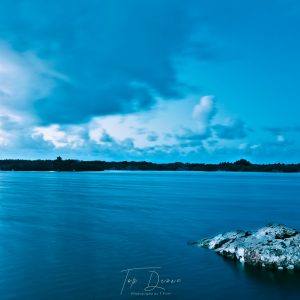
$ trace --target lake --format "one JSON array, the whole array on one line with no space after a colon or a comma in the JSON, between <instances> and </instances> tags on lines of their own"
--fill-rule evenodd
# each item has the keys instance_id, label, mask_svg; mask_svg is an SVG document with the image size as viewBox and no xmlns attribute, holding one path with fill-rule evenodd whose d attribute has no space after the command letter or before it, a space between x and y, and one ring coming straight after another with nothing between
<instances>
[{"instance_id":1,"label":"lake","mask_svg":"<svg viewBox=\"0 0 300 300\"><path fill-rule=\"evenodd\" d=\"M275 273L251 269L227 260L206 249L188 246L187 242L234 229L255 229L270 222L276 222L300 228L300 174L246 173L214 172L112 172L63 173L47 172L0 172L0 299L32 300L125 299L298 299L300 294L300 280L298 275L285 272Z\"/></svg>"}]
</instances>

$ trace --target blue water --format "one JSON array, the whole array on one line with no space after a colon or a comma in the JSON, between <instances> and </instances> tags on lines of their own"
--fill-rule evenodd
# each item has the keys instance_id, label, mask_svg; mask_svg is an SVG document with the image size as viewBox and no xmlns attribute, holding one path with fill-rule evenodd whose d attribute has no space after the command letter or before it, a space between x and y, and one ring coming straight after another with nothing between
<instances>
[{"instance_id":1,"label":"blue water","mask_svg":"<svg viewBox=\"0 0 300 300\"><path fill-rule=\"evenodd\" d=\"M40 300L115 299L291 299L300 299L300 278L296 274L264 272L246 268L227 260L206 249L188 246L186 242L233 229L254 229L269 222L277 222L300 228L300 174L168 172L102 172L98 173L12 172L0 172L0 299ZM175 283L159 283L156 288L146 294L145 289L152 273L151 284L158 279L180 279ZM151 268L130 271L127 279L137 279L136 283L126 281L122 290L127 268ZM157 295L164 288L165 296Z\"/></svg>"}]
</instances>

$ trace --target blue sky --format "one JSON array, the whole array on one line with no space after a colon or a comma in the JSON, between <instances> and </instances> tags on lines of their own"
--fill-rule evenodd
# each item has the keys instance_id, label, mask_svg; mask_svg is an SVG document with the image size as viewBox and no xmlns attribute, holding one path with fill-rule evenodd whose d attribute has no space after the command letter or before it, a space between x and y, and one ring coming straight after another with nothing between
<instances>
[{"instance_id":1,"label":"blue sky","mask_svg":"<svg viewBox=\"0 0 300 300\"><path fill-rule=\"evenodd\" d=\"M29 0L17 1L2 0L0 15L0 149L2 158L55 158L58 154L66 158L120 160L134 160L206 162L233 161L242 157L255 162L299 162L300 130L299 112L300 48L299 32L300 24L300 3L295 0L226 1L218 0L205 1L187 0L104 0L53 1Z\"/></svg>"}]
</instances>

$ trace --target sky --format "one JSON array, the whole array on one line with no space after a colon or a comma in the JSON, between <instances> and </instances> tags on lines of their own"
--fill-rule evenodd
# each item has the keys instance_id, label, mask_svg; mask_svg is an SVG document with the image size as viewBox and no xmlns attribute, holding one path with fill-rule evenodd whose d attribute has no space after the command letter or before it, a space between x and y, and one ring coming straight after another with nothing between
<instances>
[{"instance_id":1,"label":"sky","mask_svg":"<svg viewBox=\"0 0 300 300\"><path fill-rule=\"evenodd\" d=\"M53 159L58 157L87 160L129 160L163 162L196 162L215 163L223 161L233 161L244 158L256 163L300 162L300 100L300 41L299 37L300 21L300 2L296 0L254 0L250 1L224 0L54 0L50 1L34 0L1 0L0 17L0 158Z\"/></svg>"}]
</instances>

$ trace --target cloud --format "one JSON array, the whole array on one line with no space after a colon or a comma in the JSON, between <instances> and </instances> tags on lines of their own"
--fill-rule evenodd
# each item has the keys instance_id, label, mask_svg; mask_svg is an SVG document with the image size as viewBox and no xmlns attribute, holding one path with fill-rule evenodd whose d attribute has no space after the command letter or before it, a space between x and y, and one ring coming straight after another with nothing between
<instances>
[{"instance_id":1,"label":"cloud","mask_svg":"<svg viewBox=\"0 0 300 300\"><path fill-rule=\"evenodd\" d=\"M214 96L204 96L200 99L199 103L194 106L192 115L197 125L197 130L192 133L190 132L181 136L181 138L202 140L210 138L230 140L246 138L247 134L247 130L244 122L238 119L234 119L230 117L225 118L218 117L218 109L216 101Z\"/></svg>"},{"instance_id":2,"label":"cloud","mask_svg":"<svg viewBox=\"0 0 300 300\"><path fill-rule=\"evenodd\" d=\"M0 40L0 102L1 110L16 111L22 111L22 115L24 111L29 110L35 101L48 97L53 89L56 81L67 80L64 76L52 70L50 65L49 65L38 57L37 57L35 53L28 51L22 52L18 52L13 49L6 43Z\"/></svg>"},{"instance_id":3,"label":"cloud","mask_svg":"<svg viewBox=\"0 0 300 300\"><path fill-rule=\"evenodd\" d=\"M247 130L244 122L240 120L234 119L230 119L228 123L224 125L225 124L218 124L213 126L213 129L216 134L217 137L221 139L229 139L227 140L240 139L245 138L247 135Z\"/></svg>"},{"instance_id":4,"label":"cloud","mask_svg":"<svg viewBox=\"0 0 300 300\"><path fill-rule=\"evenodd\" d=\"M26 103L29 97L36 100L33 104L33 110L44 124L59 123L79 123L84 122L95 116L126 113L150 109L156 102L157 96L168 100L182 97L189 85L179 79L177 72L176 57L187 56L200 57L203 48L203 59L209 56L209 48L202 43L197 43L191 39L198 27L191 16L191 9L195 1L164 0L148 0L144 1L134 0L123 1L117 0L105 0L99 1L91 0L71 2L67 0L60 1L58 10L56 1L29 0L13 3L7 0L1 2L0 20L0 34L15 52L15 72L12 76L17 84L12 93ZM64 74L69 80L63 80L56 74ZM48 72L48 64L51 64L52 72ZM18 77L27 82L16 82ZM9 17L12 11L14 17ZM28 53L34 53L31 57Z\"/></svg>"},{"instance_id":5,"label":"cloud","mask_svg":"<svg viewBox=\"0 0 300 300\"><path fill-rule=\"evenodd\" d=\"M110 135L104 130L100 139L100 142L107 143L111 143L115 142L115 141L111 135Z\"/></svg>"},{"instance_id":6,"label":"cloud","mask_svg":"<svg viewBox=\"0 0 300 300\"><path fill-rule=\"evenodd\" d=\"M281 143L285 141L285 137L282 135L277 135L277 137L276 138L279 143Z\"/></svg>"},{"instance_id":7,"label":"cloud","mask_svg":"<svg viewBox=\"0 0 300 300\"><path fill-rule=\"evenodd\" d=\"M198 131L194 131L188 128L184 128L180 134L177 134L175 135L176 139L182 147L198 147L202 145L202 142L210 137L211 137L211 132L207 130L204 134L198 133Z\"/></svg>"},{"instance_id":8,"label":"cloud","mask_svg":"<svg viewBox=\"0 0 300 300\"><path fill-rule=\"evenodd\" d=\"M87 122L79 124L63 124L37 125L35 120L27 119L15 114L0 116L0 146L3 154L3 149L10 150L10 153L14 153L13 149L16 148L21 151L24 158L35 149L35 153L47 153L47 158L58 156L89 159L101 158L111 160L118 159L122 160L127 159L165 161L179 160L184 159L188 160L188 156L196 160L197 156L205 157L223 151L227 152L231 149L239 149L240 141L235 141L243 136L244 123L228 117L224 120L218 116L216 104L211 96L202 97L196 107L194 100L186 99L183 103L175 102L170 102L163 108L159 107L151 111L135 114L96 117ZM205 130L199 130L199 124L205 124ZM182 117L178 124L178 116ZM183 112L184 107L186 111L186 116Z\"/></svg>"},{"instance_id":9,"label":"cloud","mask_svg":"<svg viewBox=\"0 0 300 300\"><path fill-rule=\"evenodd\" d=\"M267 127L262 128L266 131L271 133L275 135L279 135L283 133L300 133L300 125L296 125L292 126L289 126Z\"/></svg>"},{"instance_id":10,"label":"cloud","mask_svg":"<svg viewBox=\"0 0 300 300\"><path fill-rule=\"evenodd\" d=\"M149 142L156 142L158 139L158 135L154 132L152 132L148 134L147 139Z\"/></svg>"},{"instance_id":11,"label":"cloud","mask_svg":"<svg viewBox=\"0 0 300 300\"><path fill-rule=\"evenodd\" d=\"M300 132L300 126L298 125L294 125L292 126L279 126L275 127L275 126L268 127L264 127L263 130L272 134L273 138L277 143L284 144L291 143L294 141L298 140L297 136L299 136Z\"/></svg>"},{"instance_id":12,"label":"cloud","mask_svg":"<svg viewBox=\"0 0 300 300\"><path fill-rule=\"evenodd\" d=\"M84 136L85 132L83 127L69 126L65 128L55 124L56 125L51 125L47 127L37 127L33 128L32 138L41 137L44 141L52 143L55 148L62 148L66 147L72 149L78 148L82 146L85 142L85 138Z\"/></svg>"},{"instance_id":13,"label":"cloud","mask_svg":"<svg viewBox=\"0 0 300 300\"><path fill-rule=\"evenodd\" d=\"M205 134L212 120L216 114L217 110L214 96L204 96L200 99L199 103L194 106L193 113L193 117L197 123L199 134Z\"/></svg>"},{"instance_id":14,"label":"cloud","mask_svg":"<svg viewBox=\"0 0 300 300\"><path fill-rule=\"evenodd\" d=\"M47 150L52 147L48 142L44 140L39 136L32 136L32 127L33 125L30 119L21 116L16 114L8 113L10 114L0 115L0 147L3 158L5 154L17 153L17 157L20 157L20 153L22 153L22 157L25 157L26 153L30 152L43 151ZM12 157L9 154L8 157Z\"/></svg>"}]
</instances>

